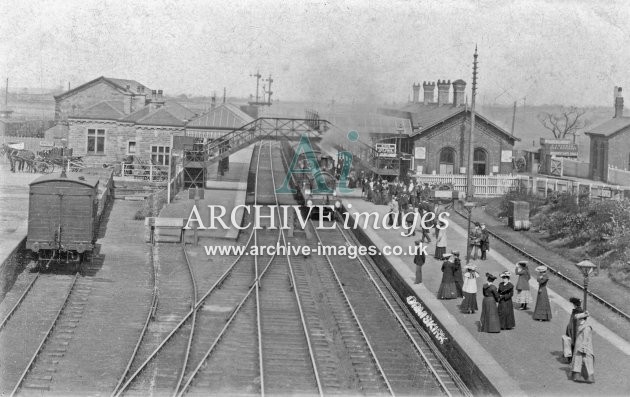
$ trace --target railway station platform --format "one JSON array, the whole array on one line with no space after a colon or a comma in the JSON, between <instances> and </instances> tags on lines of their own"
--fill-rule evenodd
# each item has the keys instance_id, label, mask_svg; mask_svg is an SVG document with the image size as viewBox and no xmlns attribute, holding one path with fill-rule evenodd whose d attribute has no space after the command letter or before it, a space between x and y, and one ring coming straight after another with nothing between
<instances>
[{"instance_id":1,"label":"railway station platform","mask_svg":"<svg viewBox=\"0 0 630 397\"><path fill-rule=\"evenodd\" d=\"M227 212L224 218L229 227L230 217L233 209L240 205L244 205L246 200L247 183L249 168L254 146L252 145L230 156L230 168L223 176L217 173L218 168L216 164L211 166L206 177L206 188L204 194L204 199L200 200L197 208L203 222L207 221L210 215L208 205L223 206ZM161 218L179 218L188 219L195 204L195 200L189 199L189 190L183 190L176 195L175 199L164 207L160 213ZM198 230L199 239L208 238L218 238L234 240L238 237L239 230L230 226L226 231L219 227L214 230ZM235 218L238 223L242 222L244 211L240 207L236 213ZM192 240L193 230L185 232L184 238Z\"/></svg>"},{"instance_id":2,"label":"railway station platform","mask_svg":"<svg viewBox=\"0 0 630 397\"><path fill-rule=\"evenodd\" d=\"M423 283L415 285L415 267L412 256L391 256L387 258L393 269L446 329L455 342L465 350L469 357L501 395L607 395L611 396L626 395L630 387L630 378L623 375L630 373L630 343L593 319L588 319L594 330L595 376L596 384L577 383L569 380L570 369L562 357L561 337L564 333L572 306L566 297L554 292L553 283L548 286L553 318L548 322L539 322L532 319L535 302L525 311L515 310L516 328L496 334L479 332L480 311L474 314L462 314L458 308L462 298L450 300L438 300L436 296L442 277L441 262L433 257L435 250L435 238L431 232L432 242L428 244L427 261L423 268ZM481 276L478 280L477 302L481 310L481 289L486 271L497 275L506 270L514 272L515 264L493 249L488 254L488 259L474 261ZM408 246L412 246L419 236L402 237L401 230L375 230L371 224L364 232L375 246L382 250L384 246L402 246L406 255ZM344 207L351 212L377 212L382 216L387 213L388 207L384 205L375 205L362 199L359 192L341 197ZM466 230L451 221L447 229L448 251L459 250L464 263L466 251ZM537 283L534 277L530 281L531 292L535 301L537 294Z\"/></svg>"}]
</instances>

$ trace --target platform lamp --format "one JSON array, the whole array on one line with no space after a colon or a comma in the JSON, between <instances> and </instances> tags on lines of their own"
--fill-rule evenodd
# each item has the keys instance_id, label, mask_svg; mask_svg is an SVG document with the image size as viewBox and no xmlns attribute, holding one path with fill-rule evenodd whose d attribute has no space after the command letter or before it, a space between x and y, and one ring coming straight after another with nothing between
<instances>
[{"instance_id":1,"label":"platform lamp","mask_svg":"<svg viewBox=\"0 0 630 397\"><path fill-rule=\"evenodd\" d=\"M467 245L466 264L468 265L470 262L471 247L470 243L471 225L471 216L473 208L478 204L475 202L470 201L466 201L463 205L467 211L468 213L468 218L467 239Z\"/></svg>"},{"instance_id":2,"label":"platform lamp","mask_svg":"<svg viewBox=\"0 0 630 397\"><path fill-rule=\"evenodd\" d=\"M588 285L589 277L597 266L588 260L584 260L576 264L576 265L581 272L584 278L583 287L584 293L583 302L583 308L585 312L587 309L587 305Z\"/></svg>"}]
</instances>

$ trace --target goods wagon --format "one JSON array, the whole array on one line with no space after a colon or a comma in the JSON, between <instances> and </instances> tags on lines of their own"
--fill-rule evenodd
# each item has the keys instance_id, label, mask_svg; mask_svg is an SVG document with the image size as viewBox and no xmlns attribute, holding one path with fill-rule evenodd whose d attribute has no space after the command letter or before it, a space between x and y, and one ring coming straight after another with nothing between
<instances>
[{"instance_id":1,"label":"goods wagon","mask_svg":"<svg viewBox=\"0 0 630 397\"><path fill-rule=\"evenodd\" d=\"M99 221L107 193L99 194L99 178L95 176L76 174L66 175L63 171L61 175L45 175L30 183L28 229L26 247L36 255L39 267L49 268L53 264L61 264L72 265L76 271L83 261L90 259L97 238Z\"/></svg>"}]
</instances>

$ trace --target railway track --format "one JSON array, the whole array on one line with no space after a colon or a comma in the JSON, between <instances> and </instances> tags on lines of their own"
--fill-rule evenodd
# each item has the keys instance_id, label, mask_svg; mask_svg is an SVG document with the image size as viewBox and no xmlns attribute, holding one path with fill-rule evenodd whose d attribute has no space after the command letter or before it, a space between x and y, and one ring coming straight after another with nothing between
<instances>
[{"instance_id":1,"label":"railway track","mask_svg":"<svg viewBox=\"0 0 630 397\"><path fill-rule=\"evenodd\" d=\"M431 339L413 319L406 306L373 263L363 259L325 254L324 257L293 258L298 279L296 286L301 296L320 295L321 299L305 300L308 327L313 339L323 391L327 394L334 392L353 392L384 394L420 394L473 395L434 344ZM339 226L336 230L319 230L310 222L315 239L299 239L300 243L313 245L313 241L324 246L357 245ZM397 324L398 328L386 327L391 322ZM338 331L330 334L330 329Z\"/></svg>"},{"instance_id":2,"label":"railway track","mask_svg":"<svg viewBox=\"0 0 630 397\"><path fill-rule=\"evenodd\" d=\"M506 238L487 228L490 235L511 249L515 251L530 261L539 265L547 266L548 271L567 283L583 292L584 288L582 284L576 281L564 274L553 266L549 264L533 254L524 250L511 242ZM620 308L609 302L597 294L589 290L587 292L590 297L624 319L630 322L630 314L624 311ZM468 216L453 207L454 211L463 218L467 220Z\"/></svg>"},{"instance_id":3,"label":"railway track","mask_svg":"<svg viewBox=\"0 0 630 397\"><path fill-rule=\"evenodd\" d=\"M80 277L78 272L73 277L61 276L54 276L48 277L47 286L36 285L24 300L32 300L35 305L40 307L39 315L46 311L46 307L57 307L51 321L47 315L49 325L44 331L34 332L32 326L36 326L37 321L32 321L32 315L38 312L30 312L24 302L9 323L18 320L18 316L24 315L28 320L29 332L25 333L13 332L14 337L24 337L24 335L37 335L42 339L33 345L33 351L21 356L27 361L16 378L10 395L36 393L49 390L59 359L64 356L75 329L81 318L90 293L92 288L92 280ZM51 299L56 294L62 294L59 305L50 305ZM19 356L21 352L13 350ZM41 304L46 301L46 305Z\"/></svg>"}]
</instances>

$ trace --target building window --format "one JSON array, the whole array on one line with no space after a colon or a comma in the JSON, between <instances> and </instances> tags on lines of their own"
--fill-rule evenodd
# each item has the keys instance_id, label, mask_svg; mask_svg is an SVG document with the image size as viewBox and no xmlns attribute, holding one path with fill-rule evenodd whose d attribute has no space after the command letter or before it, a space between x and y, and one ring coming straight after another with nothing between
<instances>
[{"instance_id":1,"label":"building window","mask_svg":"<svg viewBox=\"0 0 630 397\"><path fill-rule=\"evenodd\" d=\"M134 141L129 141L128 144L128 149L127 153L130 154L135 154L136 152L136 142Z\"/></svg>"},{"instance_id":2,"label":"building window","mask_svg":"<svg viewBox=\"0 0 630 397\"><path fill-rule=\"evenodd\" d=\"M105 138L105 129L87 129L87 154L104 154Z\"/></svg>"},{"instance_id":3,"label":"building window","mask_svg":"<svg viewBox=\"0 0 630 397\"><path fill-rule=\"evenodd\" d=\"M439 158L439 174L453 174L455 166L455 150L451 148L445 148L441 150Z\"/></svg>"},{"instance_id":4,"label":"building window","mask_svg":"<svg viewBox=\"0 0 630 397\"><path fill-rule=\"evenodd\" d=\"M473 156L473 175L486 175L487 165L487 154L485 150L480 148L475 148Z\"/></svg>"},{"instance_id":5,"label":"building window","mask_svg":"<svg viewBox=\"0 0 630 397\"><path fill-rule=\"evenodd\" d=\"M151 146L151 160L153 164L158 165L169 165L169 161L170 147L166 146Z\"/></svg>"}]
</instances>

